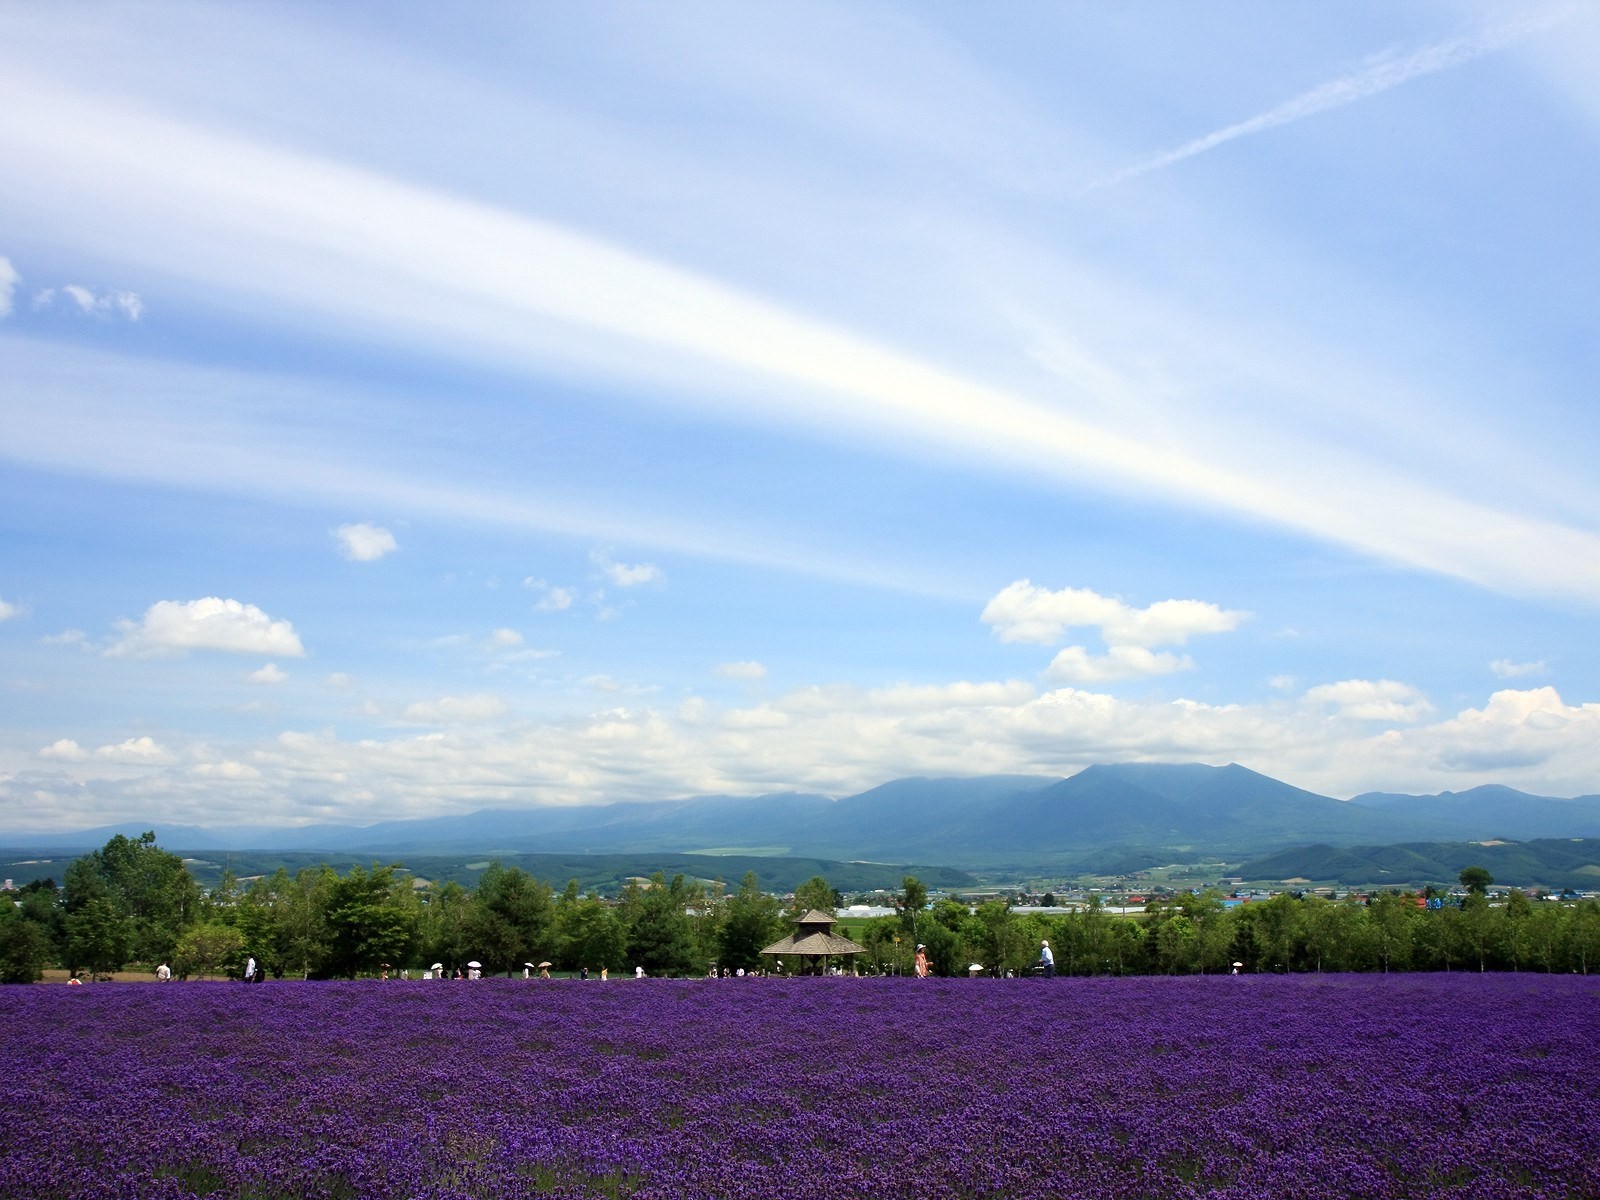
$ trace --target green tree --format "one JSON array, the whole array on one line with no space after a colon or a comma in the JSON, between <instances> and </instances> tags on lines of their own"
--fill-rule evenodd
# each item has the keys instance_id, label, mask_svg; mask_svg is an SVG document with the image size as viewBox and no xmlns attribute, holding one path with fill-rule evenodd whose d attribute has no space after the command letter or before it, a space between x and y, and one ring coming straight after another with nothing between
<instances>
[{"instance_id":1,"label":"green tree","mask_svg":"<svg viewBox=\"0 0 1600 1200\"><path fill-rule=\"evenodd\" d=\"M354 866L347 876L322 881L323 900L322 919L327 932L326 948L319 973L353 978L359 973L376 971L382 963L399 964L407 961L416 941L418 914L409 879L396 876L397 867L373 865L370 872Z\"/></svg>"},{"instance_id":2,"label":"green tree","mask_svg":"<svg viewBox=\"0 0 1600 1200\"><path fill-rule=\"evenodd\" d=\"M1570 910L1564 942L1565 955L1571 970L1587 975L1592 971L1600 968L1600 901L1585 900L1579 902Z\"/></svg>"},{"instance_id":3,"label":"green tree","mask_svg":"<svg viewBox=\"0 0 1600 1200\"><path fill-rule=\"evenodd\" d=\"M906 945L900 923L896 917L882 916L868 920L862 930L858 941L867 952L866 965L879 974L895 973L904 974L907 968Z\"/></svg>"},{"instance_id":4,"label":"green tree","mask_svg":"<svg viewBox=\"0 0 1600 1200\"><path fill-rule=\"evenodd\" d=\"M566 961L563 965L568 969L580 968L620 970L626 964L629 947L629 933L617 911L609 906L597 895L591 892L588 896L574 902L570 918L565 927L566 936L563 951Z\"/></svg>"},{"instance_id":5,"label":"green tree","mask_svg":"<svg viewBox=\"0 0 1600 1200\"><path fill-rule=\"evenodd\" d=\"M925 944L932 974L940 976L956 976L965 974L966 961L963 952L964 943L961 934L946 921L926 920L921 923L922 932L921 941ZM962 918L966 917L965 909L956 906Z\"/></svg>"},{"instance_id":6,"label":"green tree","mask_svg":"<svg viewBox=\"0 0 1600 1200\"><path fill-rule=\"evenodd\" d=\"M1553 903L1534 904L1526 922L1517 929L1521 944L1519 954L1522 961L1530 962L1548 973L1556 970L1560 960L1561 944L1565 933L1567 911Z\"/></svg>"},{"instance_id":7,"label":"green tree","mask_svg":"<svg viewBox=\"0 0 1600 1200\"><path fill-rule=\"evenodd\" d=\"M39 923L29 918L14 904L0 899L0 983L32 983L38 981L53 958L53 949L47 929Z\"/></svg>"},{"instance_id":8,"label":"green tree","mask_svg":"<svg viewBox=\"0 0 1600 1200\"><path fill-rule=\"evenodd\" d=\"M1480 865L1470 865L1460 872L1458 878L1460 883L1470 894L1485 895L1489 886L1493 883L1493 876L1486 868Z\"/></svg>"},{"instance_id":9,"label":"green tree","mask_svg":"<svg viewBox=\"0 0 1600 1200\"><path fill-rule=\"evenodd\" d=\"M792 916L796 919L813 910L818 910L831 916L839 905L841 897L825 878L819 875L811 878L796 889L791 910Z\"/></svg>"},{"instance_id":10,"label":"green tree","mask_svg":"<svg viewBox=\"0 0 1600 1200\"><path fill-rule=\"evenodd\" d=\"M118 913L111 899L104 896L97 896L83 902L73 911L68 912L65 921L67 964L75 970L86 968L94 975L107 976L121 969L129 959L132 942L132 921Z\"/></svg>"},{"instance_id":11,"label":"green tree","mask_svg":"<svg viewBox=\"0 0 1600 1200\"><path fill-rule=\"evenodd\" d=\"M555 937L552 893L549 885L528 875L519 868L506 868L496 860L479 879L468 929L478 955L489 970L510 973L521 968L524 963L542 961L554 948Z\"/></svg>"},{"instance_id":12,"label":"green tree","mask_svg":"<svg viewBox=\"0 0 1600 1200\"><path fill-rule=\"evenodd\" d=\"M908 875L903 878L902 891L897 901L902 928L913 944L917 941L922 914L927 902L927 892L925 886L914 876Z\"/></svg>"},{"instance_id":13,"label":"green tree","mask_svg":"<svg viewBox=\"0 0 1600 1200\"><path fill-rule=\"evenodd\" d=\"M1373 897L1368 908L1368 925L1375 954L1384 972L1407 969L1411 965L1412 949L1412 926L1419 912L1414 897L1391 892L1386 892Z\"/></svg>"},{"instance_id":14,"label":"green tree","mask_svg":"<svg viewBox=\"0 0 1600 1200\"><path fill-rule=\"evenodd\" d=\"M454 880L425 891L419 916L419 945L424 963L440 962L447 969L461 965L473 957L472 934L475 900L472 894Z\"/></svg>"},{"instance_id":15,"label":"green tree","mask_svg":"<svg viewBox=\"0 0 1600 1200\"><path fill-rule=\"evenodd\" d=\"M210 922L191 926L180 936L174 952L172 966L181 976L196 975L202 979L211 974L230 974L242 968L246 940L236 927L218 922Z\"/></svg>"},{"instance_id":16,"label":"green tree","mask_svg":"<svg viewBox=\"0 0 1600 1200\"><path fill-rule=\"evenodd\" d=\"M632 882L624 895L623 910L627 927L627 955L630 964L643 967L650 976L679 976L699 973L704 964L696 963L694 941L687 910L691 890L683 874L675 875L670 885L659 871L651 879L647 888Z\"/></svg>"},{"instance_id":17,"label":"green tree","mask_svg":"<svg viewBox=\"0 0 1600 1200\"><path fill-rule=\"evenodd\" d=\"M1251 905L1254 921L1253 932L1256 952L1261 963L1269 969L1287 972L1292 969L1297 952L1303 943L1303 918L1301 901L1286 892L1272 896L1265 904Z\"/></svg>"},{"instance_id":18,"label":"green tree","mask_svg":"<svg viewBox=\"0 0 1600 1200\"><path fill-rule=\"evenodd\" d=\"M971 918L969 943L975 960L1002 974L1008 969L1021 972L1036 958L1040 938L1030 939L1026 929L1002 898L979 904Z\"/></svg>"},{"instance_id":19,"label":"green tree","mask_svg":"<svg viewBox=\"0 0 1600 1200\"><path fill-rule=\"evenodd\" d=\"M118 945L114 970L130 959L153 963L169 956L180 932L198 916L201 891L179 857L157 848L153 831L132 839L117 834L104 847L71 863L66 874L65 908L69 918L93 900L108 901L114 916L126 925L120 937L96 939L101 951Z\"/></svg>"},{"instance_id":20,"label":"green tree","mask_svg":"<svg viewBox=\"0 0 1600 1200\"><path fill-rule=\"evenodd\" d=\"M777 898L761 891L757 874L750 870L742 879L740 889L724 902L716 943L717 962L730 970L759 968L762 964L761 950L781 938L784 925L782 907Z\"/></svg>"}]
</instances>

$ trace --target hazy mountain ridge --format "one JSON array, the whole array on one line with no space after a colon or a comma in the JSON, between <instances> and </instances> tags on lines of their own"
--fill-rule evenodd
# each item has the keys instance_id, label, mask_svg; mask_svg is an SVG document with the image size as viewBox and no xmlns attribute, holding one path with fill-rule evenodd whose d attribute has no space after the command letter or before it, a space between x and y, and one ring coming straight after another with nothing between
<instances>
[{"instance_id":1,"label":"hazy mountain ridge","mask_svg":"<svg viewBox=\"0 0 1600 1200\"><path fill-rule=\"evenodd\" d=\"M1498 884L1520 887L1571 888L1578 891L1600 889L1600 838L1564 838L1509 842L1438 842L1375 846L1335 847L1320 845L1292 848L1245 863L1235 873L1250 881L1280 881L1298 878L1319 884L1403 886L1454 885L1465 866L1480 865L1488 869Z\"/></svg>"},{"instance_id":2,"label":"hazy mountain ridge","mask_svg":"<svg viewBox=\"0 0 1600 1200\"><path fill-rule=\"evenodd\" d=\"M1022 775L899 779L839 800L804 792L743 796L716 795L596 806L484 810L459 816L386 821L371 825L211 830L201 827L132 822L63 834L0 832L4 844L40 849L95 848L116 833L134 835L154 825L161 845L174 849L418 853L681 853L713 848L845 860L944 862L965 865L1060 861L1108 850L1216 851L1243 858L1310 844L1344 847L1504 839L1600 837L1600 796L1557 799L1494 786L1429 797L1370 792L1349 802L1313 793L1236 765L1121 764L1093 766L1067 779Z\"/></svg>"}]
</instances>

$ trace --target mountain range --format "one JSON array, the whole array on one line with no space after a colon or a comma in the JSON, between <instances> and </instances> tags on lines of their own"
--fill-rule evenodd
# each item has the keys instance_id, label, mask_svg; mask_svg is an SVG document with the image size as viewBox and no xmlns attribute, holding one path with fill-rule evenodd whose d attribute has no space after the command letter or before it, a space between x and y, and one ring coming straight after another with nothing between
<instances>
[{"instance_id":1,"label":"mountain range","mask_svg":"<svg viewBox=\"0 0 1600 1200\"><path fill-rule=\"evenodd\" d=\"M1092 766L1066 779L1020 775L901 779L843 798L791 792L752 796L719 795L579 807L494 809L458 816L388 821L366 826L224 829L157 824L158 843L174 850L268 850L390 854L465 854L694 852L707 850L895 863L916 862L987 868L1035 864L1063 868L1116 858L1155 856L1168 862L1204 855L1245 858L1310 844L1344 847L1405 843L1600 837L1600 796L1546 798L1495 785L1429 796L1369 793L1344 801L1298 788L1235 764L1121 764ZM0 841L10 846L57 850L95 848L117 833L136 835L150 824L126 824L70 832L0 831Z\"/></svg>"}]
</instances>

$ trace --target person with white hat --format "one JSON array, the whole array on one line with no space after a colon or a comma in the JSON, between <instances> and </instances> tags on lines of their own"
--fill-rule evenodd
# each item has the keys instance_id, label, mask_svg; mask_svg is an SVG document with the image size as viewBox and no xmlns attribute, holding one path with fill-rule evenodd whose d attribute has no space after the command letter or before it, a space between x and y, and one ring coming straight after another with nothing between
<instances>
[{"instance_id":1,"label":"person with white hat","mask_svg":"<svg viewBox=\"0 0 1600 1200\"><path fill-rule=\"evenodd\" d=\"M1046 978L1054 977L1054 964L1053 953L1047 940L1042 940L1038 963L1042 976Z\"/></svg>"}]
</instances>

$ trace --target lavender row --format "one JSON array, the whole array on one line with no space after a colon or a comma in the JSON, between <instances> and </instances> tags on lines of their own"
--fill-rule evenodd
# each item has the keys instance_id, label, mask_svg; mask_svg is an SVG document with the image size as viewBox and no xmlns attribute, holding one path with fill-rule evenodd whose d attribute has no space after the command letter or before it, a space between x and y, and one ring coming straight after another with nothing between
<instances>
[{"instance_id":1,"label":"lavender row","mask_svg":"<svg viewBox=\"0 0 1600 1200\"><path fill-rule=\"evenodd\" d=\"M1579 1197L1600 1195L1600 980L1568 977L1438 975L980 981L831 979L722 981L216 984L13 988L0 991L1 1175L7 1194L47 1197L578 1197L940 1200L1045 1197Z\"/></svg>"}]
</instances>

